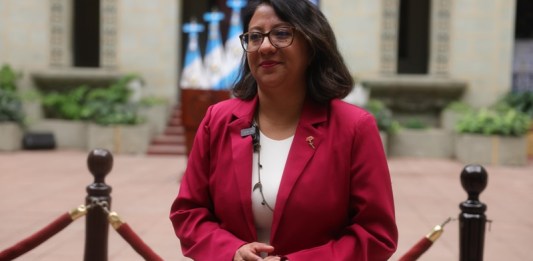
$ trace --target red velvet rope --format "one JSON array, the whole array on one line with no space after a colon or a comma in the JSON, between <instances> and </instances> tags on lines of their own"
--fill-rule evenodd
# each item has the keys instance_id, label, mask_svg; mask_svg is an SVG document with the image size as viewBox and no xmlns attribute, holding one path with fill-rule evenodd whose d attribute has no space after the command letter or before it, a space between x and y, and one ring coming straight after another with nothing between
<instances>
[{"instance_id":1,"label":"red velvet rope","mask_svg":"<svg viewBox=\"0 0 533 261\"><path fill-rule=\"evenodd\" d=\"M433 243L432 241L425 237L424 237L414 246L405 254L398 260L401 261L413 261L417 260L420 256L430 248Z\"/></svg>"},{"instance_id":2,"label":"red velvet rope","mask_svg":"<svg viewBox=\"0 0 533 261\"><path fill-rule=\"evenodd\" d=\"M145 260L154 261L160 261L164 260L160 257L148 247L136 233L132 230L128 224L124 223L119 227L116 230L133 248L136 252L140 254Z\"/></svg>"},{"instance_id":3,"label":"red velvet rope","mask_svg":"<svg viewBox=\"0 0 533 261\"><path fill-rule=\"evenodd\" d=\"M59 217L47 226L35 233L29 237L19 242L13 246L0 252L0 260L12 260L20 256L36 247L69 225L73 221L69 213L65 213Z\"/></svg>"}]
</instances>

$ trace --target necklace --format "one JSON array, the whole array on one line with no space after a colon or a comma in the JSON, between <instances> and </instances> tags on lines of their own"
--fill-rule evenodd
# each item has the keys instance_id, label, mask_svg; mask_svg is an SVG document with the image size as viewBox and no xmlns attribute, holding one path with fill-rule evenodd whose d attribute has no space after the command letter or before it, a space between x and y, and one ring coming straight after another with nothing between
<instances>
[{"instance_id":1,"label":"necklace","mask_svg":"<svg viewBox=\"0 0 533 261\"><path fill-rule=\"evenodd\" d=\"M259 129L256 123L254 123L254 127L256 128L253 137L253 147L255 152L257 152L258 156L257 172L258 174L258 181L254 186L252 191L259 189L260 194L262 199L261 204L261 205L266 206L269 210L273 212L273 208L269 205L265 198L263 191L263 187L261 181L261 171L262 167L261 162L261 153L260 136Z\"/></svg>"}]
</instances>

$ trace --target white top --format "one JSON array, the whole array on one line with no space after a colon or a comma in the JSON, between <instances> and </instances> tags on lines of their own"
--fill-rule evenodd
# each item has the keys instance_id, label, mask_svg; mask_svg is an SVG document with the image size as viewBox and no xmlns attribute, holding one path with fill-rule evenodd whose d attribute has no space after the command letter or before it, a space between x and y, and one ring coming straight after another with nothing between
<instances>
[{"instance_id":1,"label":"white top","mask_svg":"<svg viewBox=\"0 0 533 261\"><path fill-rule=\"evenodd\" d=\"M261 159L261 181L263 189L263 194L268 204L274 209L276 204L276 198L278 193L279 187L288 155L294 136L288 138L283 140L274 140L269 138L260 131ZM258 236L258 242L270 244L270 235L272 224L273 212L265 205L260 204L263 200L259 188L252 192L252 208L254 221ZM256 151L253 158L252 177L252 189L259 180L258 175L258 154Z\"/></svg>"}]
</instances>

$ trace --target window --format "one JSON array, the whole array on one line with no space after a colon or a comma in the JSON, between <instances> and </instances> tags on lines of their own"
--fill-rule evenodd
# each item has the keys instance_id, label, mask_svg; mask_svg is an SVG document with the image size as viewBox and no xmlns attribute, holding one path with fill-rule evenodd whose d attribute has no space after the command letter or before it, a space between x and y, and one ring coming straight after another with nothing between
<instances>
[{"instance_id":1,"label":"window","mask_svg":"<svg viewBox=\"0 0 533 261\"><path fill-rule=\"evenodd\" d=\"M398 74L427 74L429 61L429 36L430 20L430 0L400 0L400 6L399 23L397 69Z\"/></svg>"},{"instance_id":2,"label":"window","mask_svg":"<svg viewBox=\"0 0 533 261\"><path fill-rule=\"evenodd\" d=\"M74 0L73 13L73 31L72 38L73 54L73 67L100 67L100 0Z\"/></svg>"},{"instance_id":3,"label":"window","mask_svg":"<svg viewBox=\"0 0 533 261\"><path fill-rule=\"evenodd\" d=\"M512 89L519 92L524 91L533 91L533 2L530 0L518 0L516 8L515 33L514 53L512 79L513 79L512 85Z\"/></svg>"},{"instance_id":4,"label":"window","mask_svg":"<svg viewBox=\"0 0 533 261\"><path fill-rule=\"evenodd\" d=\"M518 0L516 9L515 36L516 39L533 39L533 1L529 0Z\"/></svg>"}]
</instances>

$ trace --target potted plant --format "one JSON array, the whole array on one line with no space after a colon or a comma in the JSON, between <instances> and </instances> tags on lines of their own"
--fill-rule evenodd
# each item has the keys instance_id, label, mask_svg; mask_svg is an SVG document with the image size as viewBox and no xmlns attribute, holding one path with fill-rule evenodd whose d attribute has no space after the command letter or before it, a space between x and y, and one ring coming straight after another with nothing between
<instances>
[{"instance_id":1,"label":"potted plant","mask_svg":"<svg viewBox=\"0 0 533 261\"><path fill-rule=\"evenodd\" d=\"M373 115L376 121L377 126L379 130L383 145L386 153L388 153L388 135L392 134L398 130L399 126L398 122L393 119L391 110L385 105L382 101L374 99L369 99L364 108Z\"/></svg>"},{"instance_id":2,"label":"potted plant","mask_svg":"<svg viewBox=\"0 0 533 261\"><path fill-rule=\"evenodd\" d=\"M138 76L133 75L127 75L109 87L91 90L86 96L85 105L85 114L91 122L89 125L88 136L88 148L104 148L117 153L137 154L146 152L151 135L149 126L139 112L141 105L141 101L131 100L132 90L128 88L128 83Z\"/></svg>"},{"instance_id":3,"label":"potted plant","mask_svg":"<svg viewBox=\"0 0 533 261\"><path fill-rule=\"evenodd\" d=\"M526 114L531 118L533 118L533 92L509 92L500 100L499 104L507 105L517 110Z\"/></svg>"},{"instance_id":4,"label":"potted plant","mask_svg":"<svg viewBox=\"0 0 533 261\"><path fill-rule=\"evenodd\" d=\"M102 148L107 149L115 153L127 153L132 154L145 153L151 136L149 126L145 123L144 119L139 116L137 106L133 104L115 104L101 109L95 116L102 116L98 119L95 118L89 125L88 134L88 148Z\"/></svg>"},{"instance_id":5,"label":"potted plant","mask_svg":"<svg viewBox=\"0 0 533 261\"><path fill-rule=\"evenodd\" d=\"M87 95L90 90L88 86L80 86L69 90L44 92L40 94L41 104L42 104L44 117L43 119L30 125L31 131L48 131L53 133L58 147L61 148L86 149L87 145L88 112L85 107L85 100Z\"/></svg>"},{"instance_id":6,"label":"potted plant","mask_svg":"<svg viewBox=\"0 0 533 261\"><path fill-rule=\"evenodd\" d=\"M526 114L508 106L500 106L485 108L466 114L457 124L456 129L459 134L456 139L456 143L455 148L457 159L465 163L513 165L523 165L527 163L526 134L529 128L531 122L530 117Z\"/></svg>"},{"instance_id":7,"label":"potted plant","mask_svg":"<svg viewBox=\"0 0 533 261\"><path fill-rule=\"evenodd\" d=\"M533 119L533 93L532 91L527 92L526 91L522 92L509 92L501 99L500 103L511 107L515 109L528 115L532 119ZM533 121L532 120L530 126L527 136L528 156L533 158Z\"/></svg>"},{"instance_id":8,"label":"potted plant","mask_svg":"<svg viewBox=\"0 0 533 261\"><path fill-rule=\"evenodd\" d=\"M139 108L149 106L143 99L132 98L134 91L128 84L139 77L133 74L122 77L108 87L91 87L83 85L66 91L51 91L41 94L43 109L46 119L32 126L32 130L45 130L52 131L57 138L58 147L77 148L81 149L104 148L111 150L117 153L140 153L145 151L150 137L149 129L145 126L143 117L139 115Z\"/></svg>"},{"instance_id":9,"label":"potted plant","mask_svg":"<svg viewBox=\"0 0 533 261\"><path fill-rule=\"evenodd\" d=\"M0 69L0 151L12 151L20 149L22 138L22 129L24 125L25 114L24 116L21 97L16 93L16 81L18 77L16 73L11 68L9 65L3 65Z\"/></svg>"},{"instance_id":10,"label":"potted plant","mask_svg":"<svg viewBox=\"0 0 533 261\"><path fill-rule=\"evenodd\" d=\"M455 127L458 121L465 115L472 111L474 109L469 105L460 101L455 101L448 104L442 111L440 117L440 127L446 130L454 132L455 131Z\"/></svg>"}]
</instances>

